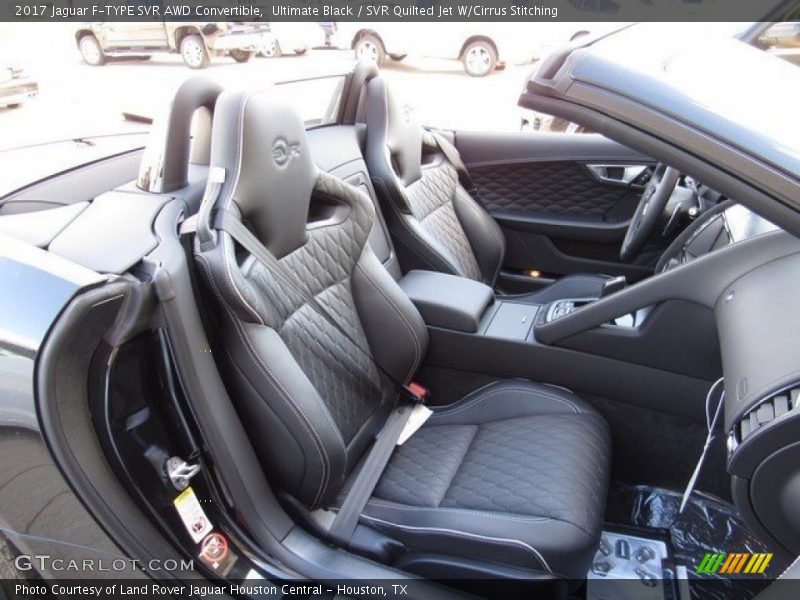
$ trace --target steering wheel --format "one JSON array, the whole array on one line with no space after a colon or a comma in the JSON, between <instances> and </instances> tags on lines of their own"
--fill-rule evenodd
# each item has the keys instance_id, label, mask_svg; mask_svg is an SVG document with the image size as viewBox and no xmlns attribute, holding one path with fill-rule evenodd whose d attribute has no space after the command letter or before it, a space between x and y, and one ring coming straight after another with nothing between
<instances>
[{"instance_id":1,"label":"steering wheel","mask_svg":"<svg viewBox=\"0 0 800 600\"><path fill-rule=\"evenodd\" d=\"M628 263L637 257L656 228L669 200L677 186L680 175L678 171L659 162L656 167L642 194L640 201L632 218L621 247L620 258Z\"/></svg>"}]
</instances>

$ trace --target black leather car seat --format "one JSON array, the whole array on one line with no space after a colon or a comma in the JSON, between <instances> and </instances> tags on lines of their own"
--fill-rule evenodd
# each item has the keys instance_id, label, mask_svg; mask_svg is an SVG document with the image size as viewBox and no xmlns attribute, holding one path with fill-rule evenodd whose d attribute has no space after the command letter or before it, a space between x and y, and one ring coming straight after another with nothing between
<instances>
[{"instance_id":1,"label":"black leather car seat","mask_svg":"<svg viewBox=\"0 0 800 600\"><path fill-rule=\"evenodd\" d=\"M496 222L462 184L458 171L433 135L422 127L412 108L399 102L381 76L373 74L364 83L359 118L366 122L367 134L365 156L366 162L404 270L418 269L439 271L473 279L494 287L504 258L505 238ZM518 301L544 303L557 299L599 297L604 284L609 278L603 275L582 274L567 276L536 292L513 296ZM457 154L456 148L445 139L451 153Z\"/></svg>"},{"instance_id":2,"label":"black leather car seat","mask_svg":"<svg viewBox=\"0 0 800 600\"><path fill-rule=\"evenodd\" d=\"M410 381L425 356L429 336L419 313L376 258L367 242L375 214L372 201L357 189L319 170L311 159L302 119L268 93L224 92L217 101L213 123L211 173L225 173L217 195L208 193L197 224L196 259L217 314L224 352L214 354L222 361L226 382L271 483L309 511L326 507L336 511L342 494L394 404L398 389L374 366L376 361L397 380ZM507 380L487 386L455 404L438 410L406 443L397 448L361 518L362 527L378 530L404 547L406 556L427 554L583 579L599 540L607 488L610 448L607 424L593 409L567 391L522 380ZM214 229L210 207L235 213L317 303L337 316L346 336L250 254L241 250L227 232Z\"/></svg>"}]
</instances>

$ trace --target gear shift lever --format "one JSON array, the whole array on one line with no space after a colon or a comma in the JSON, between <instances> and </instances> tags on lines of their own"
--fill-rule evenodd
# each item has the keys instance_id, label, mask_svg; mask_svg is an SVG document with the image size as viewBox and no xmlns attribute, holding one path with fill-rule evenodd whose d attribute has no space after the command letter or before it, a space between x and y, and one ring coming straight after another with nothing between
<instances>
[{"instance_id":1,"label":"gear shift lever","mask_svg":"<svg viewBox=\"0 0 800 600\"><path fill-rule=\"evenodd\" d=\"M625 288L627 284L625 276L619 276L607 280L603 285L600 296L602 298L621 290Z\"/></svg>"},{"instance_id":2,"label":"gear shift lever","mask_svg":"<svg viewBox=\"0 0 800 600\"><path fill-rule=\"evenodd\" d=\"M545 324L557 319L568 315L572 313L577 309L593 302L599 298L592 297L590 298L566 299L552 301L545 316ZM600 299L614 293L626 287L627 283L625 276L620 276L606 280L603 285L600 292Z\"/></svg>"}]
</instances>

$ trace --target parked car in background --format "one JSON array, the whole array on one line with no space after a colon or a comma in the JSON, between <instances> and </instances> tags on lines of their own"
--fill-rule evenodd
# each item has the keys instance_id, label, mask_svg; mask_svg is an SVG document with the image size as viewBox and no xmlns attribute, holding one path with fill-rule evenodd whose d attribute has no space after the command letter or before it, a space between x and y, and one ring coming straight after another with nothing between
<instances>
[{"instance_id":1,"label":"parked car in background","mask_svg":"<svg viewBox=\"0 0 800 600\"><path fill-rule=\"evenodd\" d=\"M263 44L258 50L260 55L268 57L280 56L287 53L292 53L300 55L305 53L311 48L324 46L326 42L326 33L317 23L307 22L273 22L268 24L268 31L263 36Z\"/></svg>"},{"instance_id":2,"label":"parked car in background","mask_svg":"<svg viewBox=\"0 0 800 600\"><path fill-rule=\"evenodd\" d=\"M2 65L0 68L0 107L5 108L15 108L20 106L21 104L38 95L38 83L34 80L25 74L24 70L15 66L7 65Z\"/></svg>"},{"instance_id":3,"label":"parked car in background","mask_svg":"<svg viewBox=\"0 0 800 600\"><path fill-rule=\"evenodd\" d=\"M248 61L253 55L267 46L271 37L269 23L219 22L181 22L154 21L150 22L125 23L121 22L111 23L101 22L84 24L75 33L75 40L85 62L93 66L104 65L109 56L149 56L155 53L179 53L188 67L198 69L208 66L211 56L229 56L239 63Z\"/></svg>"},{"instance_id":4,"label":"parked car in background","mask_svg":"<svg viewBox=\"0 0 800 600\"><path fill-rule=\"evenodd\" d=\"M427 57L461 60L465 71L469 76L482 77L507 64L524 64L546 55L552 48L582 36L617 28L620 24L610 23L550 23L542 27L535 27L528 23L480 23L462 22L458 23L426 22L415 23L413 35L409 35L410 30L401 23L375 22L339 23L338 39L353 49L358 60L368 58L381 65L389 58L398 61L411 54Z\"/></svg>"},{"instance_id":5,"label":"parked car in background","mask_svg":"<svg viewBox=\"0 0 800 600\"><path fill-rule=\"evenodd\" d=\"M532 61L536 52L527 35L509 35L511 29L519 26L515 24L501 23L415 23L413 36L409 35L409 28L400 23L361 23L339 23L341 37L348 41L358 60L368 58L381 65L389 58L397 61L402 60L410 53L422 56L461 60L466 73L475 77L483 77L507 63L520 64Z\"/></svg>"},{"instance_id":6,"label":"parked car in background","mask_svg":"<svg viewBox=\"0 0 800 600\"><path fill-rule=\"evenodd\" d=\"M799 20L776 23L768 26L757 38L753 44L772 54L773 54L796 65L800 65L800 9L793 17Z\"/></svg>"}]
</instances>

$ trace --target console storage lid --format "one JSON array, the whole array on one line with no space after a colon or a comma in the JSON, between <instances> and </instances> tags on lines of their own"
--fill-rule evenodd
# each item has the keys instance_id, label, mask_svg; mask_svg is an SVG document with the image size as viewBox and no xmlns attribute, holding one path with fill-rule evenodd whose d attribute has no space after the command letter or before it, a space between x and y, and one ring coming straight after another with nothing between
<instances>
[{"instance_id":1,"label":"console storage lid","mask_svg":"<svg viewBox=\"0 0 800 600\"><path fill-rule=\"evenodd\" d=\"M480 283L469 279L448 274L429 271L411 270L398 283L420 312L426 324L469 333L477 333L482 314L493 301L494 295L492 288Z\"/></svg>"}]
</instances>

